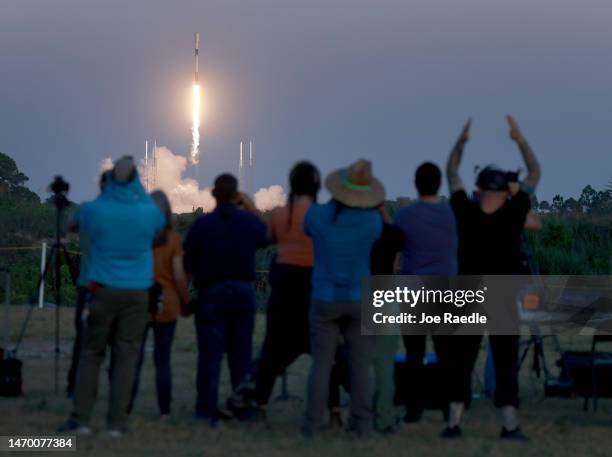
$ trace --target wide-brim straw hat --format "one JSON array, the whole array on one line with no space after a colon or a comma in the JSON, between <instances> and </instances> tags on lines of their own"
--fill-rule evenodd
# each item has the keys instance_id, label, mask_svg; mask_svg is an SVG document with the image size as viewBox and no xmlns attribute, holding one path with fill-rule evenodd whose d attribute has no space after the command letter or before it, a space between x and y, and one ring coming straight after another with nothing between
<instances>
[{"instance_id":1,"label":"wide-brim straw hat","mask_svg":"<svg viewBox=\"0 0 612 457\"><path fill-rule=\"evenodd\" d=\"M326 187L334 199L347 206L359 208L372 208L377 206L384 202L385 196L385 190L383 185L379 180L374 177L372 170L372 162L362 159L352 164L347 168L339 169L327 176L325 183Z\"/></svg>"}]
</instances>

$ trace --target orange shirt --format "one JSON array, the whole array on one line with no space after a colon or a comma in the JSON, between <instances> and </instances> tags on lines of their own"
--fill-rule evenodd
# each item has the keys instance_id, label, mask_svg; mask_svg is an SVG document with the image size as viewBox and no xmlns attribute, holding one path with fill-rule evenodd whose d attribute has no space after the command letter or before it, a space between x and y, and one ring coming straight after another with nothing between
<instances>
[{"instance_id":1,"label":"orange shirt","mask_svg":"<svg viewBox=\"0 0 612 457\"><path fill-rule=\"evenodd\" d=\"M303 224L305 215L307 211L312 203L312 198L305 196L301 196L295 200L292 208L291 225L289 225L289 205L273 209L268 223L269 235L270 240L278 245L277 263L284 264L306 267L312 267L314 259L312 240L304 232Z\"/></svg>"},{"instance_id":2,"label":"orange shirt","mask_svg":"<svg viewBox=\"0 0 612 457\"><path fill-rule=\"evenodd\" d=\"M167 240L165 244L154 248L153 252L154 256L154 272L155 280L161 285L163 292L163 307L161 312L155 316L155 320L159 322L171 322L176 320L180 311L180 303L178 291L175 283L173 269L173 257L183 257L183 250L181 237L175 231L170 230L167 236Z\"/></svg>"}]
</instances>

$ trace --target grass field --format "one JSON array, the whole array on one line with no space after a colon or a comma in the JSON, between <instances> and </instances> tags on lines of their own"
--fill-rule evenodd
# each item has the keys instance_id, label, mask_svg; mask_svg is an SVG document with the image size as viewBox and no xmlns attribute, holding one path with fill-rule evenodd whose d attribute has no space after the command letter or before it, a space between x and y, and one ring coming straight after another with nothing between
<instances>
[{"instance_id":1,"label":"grass field","mask_svg":"<svg viewBox=\"0 0 612 457\"><path fill-rule=\"evenodd\" d=\"M583 413L581 399L543 399L541 382L525 367L521 375L521 386L523 427L531 439L529 443L502 443L497 440L500 424L498 414L488 399L476 399L467 415L464 427L466 436L460 441L445 442L437 437L443 425L439 412L428 412L421 423L405 426L399 434L391 437L375 436L366 440L357 440L342 431L329 432L313 440L305 440L298 434L303 413L306 375L309 367L309 357L303 357L291 367L289 379L290 392L300 399L273 402L268 410L273 429L267 430L260 424L229 423L224 429L213 431L192 419L195 390L195 363L197 353L192 319L184 319L179 322L173 355L174 393L172 419L168 424L157 421L151 354L147 354L140 393L130 425L131 431L120 440L110 439L100 432L89 438L78 438L78 454L106 456L249 456L338 456L342 457L415 456L606 456L612 456L612 401L602 399L598 413ZM25 395L21 398L0 400L0 435L50 435L69 414L71 402L62 395L54 393L53 358L54 334L54 309L38 310L34 311L20 355L24 363ZM68 367L72 335L73 308L62 309L61 326L61 356L60 361L62 389ZM6 329L11 343L15 338L27 307L0 307L0 332ZM103 431L107 396L106 372L101 374L100 391L93 424L95 432ZM262 343L263 320L260 315L256 337L256 348ZM574 348L589 342L577 338L567 342ZM224 370L222 398L227 394L228 376ZM551 369L556 354L548 348ZM478 374L482 372L483 361L479 360Z\"/></svg>"}]
</instances>

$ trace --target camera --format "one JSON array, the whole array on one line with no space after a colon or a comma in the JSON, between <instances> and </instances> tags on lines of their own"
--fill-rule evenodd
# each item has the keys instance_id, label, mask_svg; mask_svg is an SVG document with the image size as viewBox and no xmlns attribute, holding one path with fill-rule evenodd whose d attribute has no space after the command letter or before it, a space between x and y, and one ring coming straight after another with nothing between
<instances>
[{"instance_id":1,"label":"camera","mask_svg":"<svg viewBox=\"0 0 612 457\"><path fill-rule=\"evenodd\" d=\"M504 171L491 166L487 166L478 173L476 184L480 189L495 191L508 190L508 185L511 183L515 183L519 182L520 170L516 171Z\"/></svg>"},{"instance_id":2,"label":"camera","mask_svg":"<svg viewBox=\"0 0 612 457\"><path fill-rule=\"evenodd\" d=\"M49 190L53 193L52 201L58 210L62 210L68 207L70 203L67 197L70 188L70 184L63 179L62 176L57 175L49 186Z\"/></svg>"},{"instance_id":3,"label":"camera","mask_svg":"<svg viewBox=\"0 0 612 457\"><path fill-rule=\"evenodd\" d=\"M519 182L520 169L516 171L510 171L506 172L506 181L509 183L515 183Z\"/></svg>"}]
</instances>

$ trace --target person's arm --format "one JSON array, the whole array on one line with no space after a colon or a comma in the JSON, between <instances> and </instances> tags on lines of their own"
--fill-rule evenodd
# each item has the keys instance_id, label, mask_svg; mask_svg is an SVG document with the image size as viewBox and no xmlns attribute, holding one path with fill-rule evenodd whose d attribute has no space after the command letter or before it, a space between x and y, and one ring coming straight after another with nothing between
<instances>
[{"instance_id":1,"label":"person's arm","mask_svg":"<svg viewBox=\"0 0 612 457\"><path fill-rule=\"evenodd\" d=\"M311 218L312 220L312 213L314 205L311 205L309 209L307 210L305 215L304 218L304 224L303 226L304 232L307 236L312 238L312 233L311 235L312 226L311 228L312 223Z\"/></svg>"},{"instance_id":2,"label":"person's arm","mask_svg":"<svg viewBox=\"0 0 612 457\"><path fill-rule=\"evenodd\" d=\"M543 227L541 219L533 210L530 210L527 215L526 220L524 225L524 229L528 231L535 232L540 231Z\"/></svg>"},{"instance_id":3,"label":"person's arm","mask_svg":"<svg viewBox=\"0 0 612 457\"><path fill-rule=\"evenodd\" d=\"M187 305L189 301L188 284L189 284L188 279L183 267L183 256L174 256L172 259L172 263L173 275L176 288L181 302L181 306L183 307Z\"/></svg>"},{"instance_id":4,"label":"person's arm","mask_svg":"<svg viewBox=\"0 0 612 457\"><path fill-rule=\"evenodd\" d=\"M469 141L471 122L471 117L466 123L450 154L447 164L447 175L449 190L451 195L455 192L464 189L464 185L459 174L459 167L462 157L465 144Z\"/></svg>"},{"instance_id":5,"label":"person's arm","mask_svg":"<svg viewBox=\"0 0 612 457\"><path fill-rule=\"evenodd\" d=\"M377 208L378 211L382 218L383 222L388 224L392 224L393 222L385 207L385 205L383 201Z\"/></svg>"},{"instance_id":6,"label":"person's arm","mask_svg":"<svg viewBox=\"0 0 612 457\"><path fill-rule=\"evenodd\" d=\"M256 215L260 218L261 214L260 211L256 208L255 204L251 198L247 194L243 192L239 192L236 202L236 206L239 208Z\"/></svg>"},{"instance_id":7,"label":"person's arm","mask_svg":"<svg viewBox=\"0 0 612 457\"><path fill-rule=\"evenodd\" d=\"M195 271L195 261L194 257L196 249L196 243L195 239L196 237L194 228L197 223L197 220L191 227L188 232L183 243L183 255L182 259L183 263L183 270L190 278Z\"/></svg>"},{"instance_id":8,"label":"person's arm","mask_svg":"<svg viewBox=\"0 0 612 457\"><path fill-rule=\"evenodd\" d=\"M534 193L541 176L541 169L538 161L533 151L524 137L517 123L512 116L508 115L507 120L510 127L510 137L516 143L520 150L528 172L527 176L521 185L521 189L531 195Z\"/></svg>"},{"instance_id":9,"label":"person's arm","mask_svg":"<svg viewBox=\"0 0 612 457\"><path fill-rule=\"evenodd\" d=\"M278 242L276 229L275 222L275 215L273 211L267 222L267 233L268 239L271 244L275 244Z\"/></svg>"}]
</instances>

